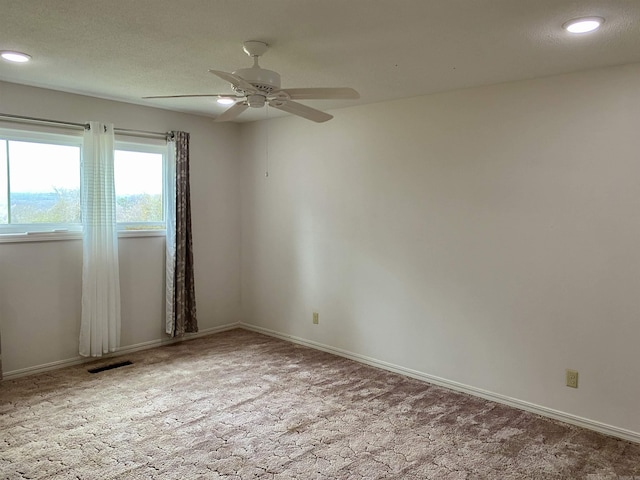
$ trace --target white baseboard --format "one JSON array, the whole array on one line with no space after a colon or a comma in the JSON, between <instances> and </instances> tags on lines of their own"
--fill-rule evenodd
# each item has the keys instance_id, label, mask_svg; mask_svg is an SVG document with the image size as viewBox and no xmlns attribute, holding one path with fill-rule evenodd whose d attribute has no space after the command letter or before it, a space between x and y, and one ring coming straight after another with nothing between
<instances>
[{"instance_id":1,"label":"white baseboard","mask_svg":"<svg viewBox=\"0 0 640 480\"><path fill-rule=\"evenodd\" d=\"M239 326L244 329L271 336L350 359L365 364L403 375L457 391L462 392L533 413L615 437L634 442L640 443L640 433L606 424L553 409L467 385L411 369L389 363L341 349L302 338L241 322Z\"/></svg>"},{"instance_id":2,"label":"white baseboard","mask_svg":"<svg viewBox=\"0 0 640 480\"><path fill-rule=\"evenodd\" d=\"M139 351L193 339L241 327L240 323L238 322L201 330L196 333L190 333L186 334L182 337L172 338L168 337L121 347L116 352L105 354L100 357L84 357L80 356L25 368L6 372L3 372L3 379L7 380L34 374L41 373L66 367L95 361L99 359L111 358L120 356Z\"/></svg>"}]
</instances>

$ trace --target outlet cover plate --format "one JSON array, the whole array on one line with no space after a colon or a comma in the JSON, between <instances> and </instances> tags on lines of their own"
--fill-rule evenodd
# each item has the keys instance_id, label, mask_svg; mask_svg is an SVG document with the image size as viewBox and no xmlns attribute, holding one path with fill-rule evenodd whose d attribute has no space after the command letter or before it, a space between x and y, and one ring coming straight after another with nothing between
<instances>
[{"instance_id":1,"label":"outlet cover plate","mask_svg":"<svg viewBox=\"0 0 640 480\"><path fill-rule=\"evenodd\" d=\"M578 388L578 371L569 369L567 369L566 372L566 386L573 388Z\"/></svg>"}]
</instances>

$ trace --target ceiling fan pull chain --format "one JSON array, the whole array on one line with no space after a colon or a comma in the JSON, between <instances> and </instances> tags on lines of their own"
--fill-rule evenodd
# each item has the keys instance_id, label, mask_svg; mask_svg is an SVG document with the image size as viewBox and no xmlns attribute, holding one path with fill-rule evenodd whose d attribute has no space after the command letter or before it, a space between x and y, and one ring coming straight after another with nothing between
<instances>
[{"instance_id":1,"label":"ceiling fan pull chain","mask_svg":"<svg viewBox=\"0 0 640 480\"><path fill-rule=\"evenodd\" d=\"M268 178L269 176L269 105L270 104L266 103L265 108L266 115L265 138L265 177Z\"/></svg>"}]
</instances>

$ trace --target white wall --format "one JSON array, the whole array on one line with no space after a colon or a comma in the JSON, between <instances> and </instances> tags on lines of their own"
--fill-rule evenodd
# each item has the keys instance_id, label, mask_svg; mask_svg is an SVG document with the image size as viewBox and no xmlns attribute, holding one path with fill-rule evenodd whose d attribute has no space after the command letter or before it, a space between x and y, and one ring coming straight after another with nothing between
<instances>
[{"instance_id":1,"label":"white wall","mask_svg":"<svg viewBox=\"0 0 640 480\"><path fill-rule=\"evenodd\" d=\"M195 265L197 310L200 331L238 322L240 301L239 262L240 257L239 166L238 152L239 128L236 124L217 124L208 118L0 82L0 112L81 123L91 120L112 122L119 128L164 132L171 130L190 131L192 221ZM5 374L78 357L80 314L82 254L80 240L0 244L0 320L3 368ZM119 243L122 299L122 347L164 339L164 237L122 238ZM8 123L0 122L0 127L11 127Z\"/></svg>"},{"instance_id":2,"label":"white wall","mask_svg":"<svg viewBox=\"0 0 640 480\"><path fill-rule=\"evenodd\" d=\"M291 117L242 125L242 300L244 321L251 324L577 416L640 433L640 163L640 64L336 110L334 119L322 125ZM564 387L565 368L577 369L581 375L579 390ZM320 312L320 325L311 325L312 310ZM263 175L268 161L269 177Z\"/></svg>"}]
</instances>

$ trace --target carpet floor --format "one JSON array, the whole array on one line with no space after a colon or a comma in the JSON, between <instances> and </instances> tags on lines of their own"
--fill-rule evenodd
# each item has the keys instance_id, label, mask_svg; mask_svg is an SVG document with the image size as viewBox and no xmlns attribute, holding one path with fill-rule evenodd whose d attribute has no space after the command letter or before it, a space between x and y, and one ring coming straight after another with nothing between
<instances>
[{"instance_id":1,"label":"carpet floor","mask_svg":"<svg viewBox=\"0 0 640 480\"><path fill-rule=\"evenodd\" d=\"M584 479L589 480L640 479L640 445L635 444L360 364L353 361L240 329L167 346L0 383L0 478L5 479L356 479ZM129 359L133 364L91 375L86 369Z\"/></svg>"}]
</instances>

